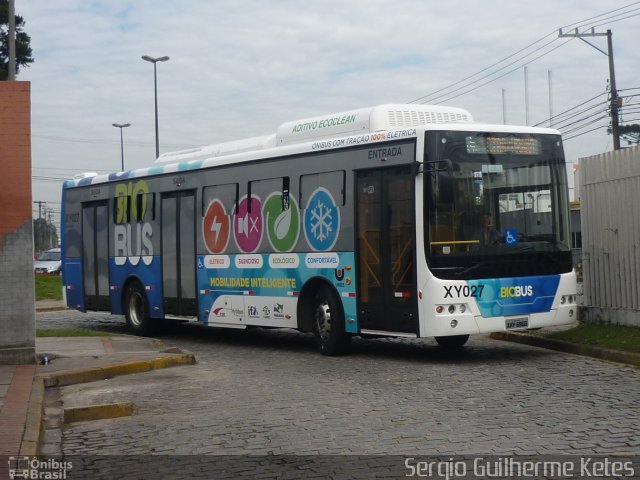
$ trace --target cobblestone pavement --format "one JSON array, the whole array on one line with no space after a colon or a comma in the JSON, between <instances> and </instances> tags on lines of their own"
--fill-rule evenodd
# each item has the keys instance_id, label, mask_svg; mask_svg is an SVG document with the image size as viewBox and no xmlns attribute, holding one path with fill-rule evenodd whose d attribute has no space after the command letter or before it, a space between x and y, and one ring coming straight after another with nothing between
<instances>
[{"instance_id":1,"label":"cobblestone pavement","mask_svg":"<svg viewBox=\"0 0 640 480\"><path fill-rule=\"evenodd\" d=\"M435 455L640 454L640 369L474 336L463 350L446 353L431 340L355 340L352 353L342 357L323 357L315 349L312 336L291 331L256 329L248 331L209 329L196 325L181 325L162 340L195 353L198 365L150 372L60 389L64 406L133 400L139 411L132 417L71 424L61 431L62 452L66 455L117 454L151 454L282 455L341 454ZM122 317L71 312L38 313L38 328L83 327L125 333Z\"/></svg>"}]
</instances>

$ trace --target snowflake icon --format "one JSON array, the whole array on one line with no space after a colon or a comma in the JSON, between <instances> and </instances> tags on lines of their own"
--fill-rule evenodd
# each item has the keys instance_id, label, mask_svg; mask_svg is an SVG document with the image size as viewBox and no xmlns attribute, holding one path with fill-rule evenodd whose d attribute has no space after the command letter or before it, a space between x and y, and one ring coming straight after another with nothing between
<instances>
[{"instance_id":1,"label":"snowflake icon","mask_svg":"<svg viewBox=\"0 0 640 480\"><path fill-rule=\"evenodd\" d=\"M329 208L322 202L318 199L316 206L311 210L312 224L311 231L315 238L321 241L325 240L332 230L332 221L331 208Z\"/></svg>"},{"instance_id":2,"label":"snowflake icon","mask_svg":"<svg viewBox=\"0 0 640 480\"><path fill-rule=\"evenodd\" d=\"M304 230L307 241L313 250L318 251L325 251L331 249L334 245L338 236L340 224L340 219L339 210L330 192L324 188L320 187L311 195L308 201L304 216Z\"/></svg>"}]
</instances>

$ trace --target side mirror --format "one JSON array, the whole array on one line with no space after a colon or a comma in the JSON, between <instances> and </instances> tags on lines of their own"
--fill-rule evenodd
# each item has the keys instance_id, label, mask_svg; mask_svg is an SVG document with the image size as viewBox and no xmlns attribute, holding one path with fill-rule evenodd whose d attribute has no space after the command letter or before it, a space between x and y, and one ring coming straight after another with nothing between
<instances>
[{"instance_id":1,"label":"side mirror","mask_svg":"<svg viewBox=\"0 0 640 480\"><path fill-rule=\"evenodd\" d=\"M417 173L422 173L426 172L432 175L443 172L451 175L453 171L453 165L450 159L443 159L442 160L438 160L422 162L417 164L418 168Z\"/></svg>"}]
</instances>

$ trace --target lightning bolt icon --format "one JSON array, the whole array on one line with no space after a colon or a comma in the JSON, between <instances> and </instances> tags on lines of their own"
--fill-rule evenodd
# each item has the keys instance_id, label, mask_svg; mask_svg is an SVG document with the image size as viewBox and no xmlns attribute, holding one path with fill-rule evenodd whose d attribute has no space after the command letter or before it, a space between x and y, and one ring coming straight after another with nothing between
<instances>
[{"instance_id":1,"label":"lightning bolt icon","mask_svg":"<svg viewBox=\"0 0 640 480\"><path fill-rule=\"evenodd\" d=\"M217 216L214 216L214 218L210 230L215 233L215 242L217 242L221 227L222 227L222 223L218 222L217 221Z\"/></svg>"}]
</instances>

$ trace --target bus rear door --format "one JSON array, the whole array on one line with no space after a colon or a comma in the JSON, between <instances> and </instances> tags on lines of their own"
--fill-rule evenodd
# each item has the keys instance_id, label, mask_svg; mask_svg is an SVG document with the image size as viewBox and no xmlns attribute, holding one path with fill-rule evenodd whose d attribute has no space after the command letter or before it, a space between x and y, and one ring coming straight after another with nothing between
<instances>
[{"instance_id":1,"label":"bus rear door","mask_svg":"<svg viewBox=\"0 0 640 480\"><path fill-rule=\"evenodd\" d=\"M109 214L107 201L99 201L82 204L82 256L84 304L86 310L110 310L111 306L110 299L108 241Z\"/></svg>"},{"instance_id":2,"label":"bus rear door","mask_svg":"<svg viewBox=\"0 0 640 480\"><path fill-rule=\"evenodd\" d=\"M162 218L162 238L161 242L164 309L165 313L183 316L197 316L196 291L195 229L195 191L182 191L163 194L161 210Z\"/></svg>"}]
</instances>

